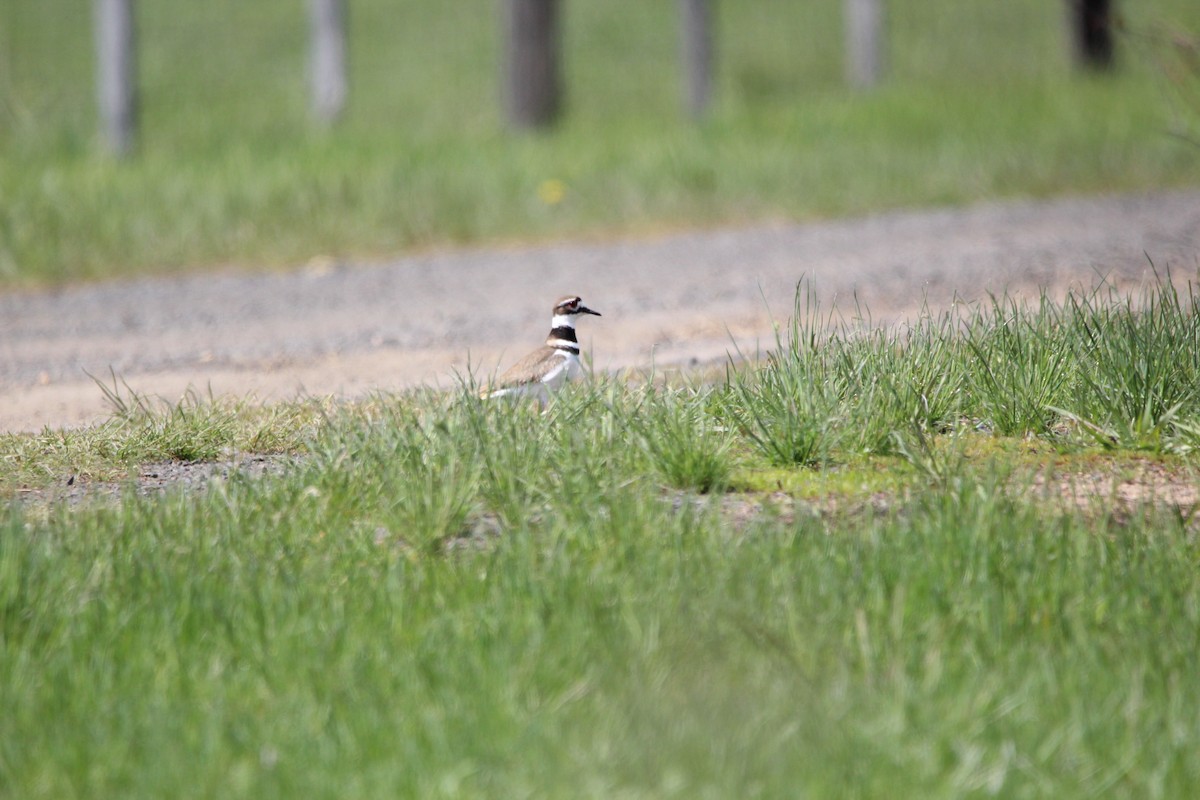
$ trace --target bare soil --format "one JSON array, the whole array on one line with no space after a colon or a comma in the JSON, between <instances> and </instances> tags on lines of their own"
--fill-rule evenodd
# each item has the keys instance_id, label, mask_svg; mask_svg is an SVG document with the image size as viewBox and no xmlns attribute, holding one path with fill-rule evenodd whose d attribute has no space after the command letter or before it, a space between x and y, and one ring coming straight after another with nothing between
<instances>
[{"instance_id":1,"label":"bare soil","mask_svg":"<svg viewBox=\"0 0 1200 800\"><path fill-rule=\"evenodd\" d=\"M215 462L191 462L173 461L144 464L134 468L123 481L93 481L85 476L69 475L54 485L19 489L13 498L27 507L43 507L63 504L73 507L95 502L114 502L128 493L146 497L161 495L170 490L181 489L188 492L202 492L219 482L241 477L252 479L282 475L299 463L297 458L281 455L252 454L231 456Z\"/></svg>"},{"instance_id":2,"label":"bare soil","mask_svg":"<svg viewBox=\"0 0 1200 800\"><path fill-rule=\"evenodd\" d=\"M1125 286L1154 277L1151 265L1187 280L1200 271L1200 189L1137 195L984 204L963 209L910 211L831 221L769 223L748 227L677 233L648 238L461 249L406 255L384 264L352 264L323 257L286 274L237 272L140 279L0 295L0 432L88 425L104 418L111 410L92 376L110 383L113 375L135 392L174 401L189 390L270 401L313 395L346 398L422 385L450 385L470 369L483 378L512 362L544 339L551 302L562 294L577 293L605 316L584 321L580 336L597 369L684 365L721 359L736 344L745 353L773 345L773 324L789 316L798 281L810 280L822 302L852 312L856 300L870 309L874 322L889 324L914 314L924 301L934 308L1004 290L1027 295L1093 286L1101 276Z\"/></svg>"}]
</instances>

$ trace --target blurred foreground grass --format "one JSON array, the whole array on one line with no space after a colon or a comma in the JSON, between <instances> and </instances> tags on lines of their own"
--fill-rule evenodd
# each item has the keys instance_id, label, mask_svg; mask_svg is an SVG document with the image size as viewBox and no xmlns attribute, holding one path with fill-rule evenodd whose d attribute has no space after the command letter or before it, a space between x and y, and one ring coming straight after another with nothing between
<instances>
[{"instance_id":1,"label":"blurred foreground grass","mask_svg":"<svg viewBox=\"0 0 1200 800\"><path fill-rule=\"evenodd\" d=\"M1119 73L1111 77L1080 76L1070 69L1060 4L1031 0L988 6L940 0L891 8L891 77L878 91L855 95L843 87L839 0L799 4L777 0L720 4L718 104L709 123L690 126L679 111L674 3L572 3L565 14L568 109L562 125L547 134L517 137L505 133L498 111L498 26L495 3L477 0L452 4L360 2L351 3L351 99L346 120L330 133L312 127L306 111L305 15L292 1L140 4L143 135L139 153L130 163L112 163L95 146L90 19L70 0L14 0L0 9L0 282L26 284L228 264L287 265L319 255L377 258L404 248L440 243L634 230L780 216L803 217L987 198L1193 185L1200 177L1198 148L1170 134L1178 128L1174 90L1157 67L1157 43L1138 37L1123 39ZM1156 0L1122 7L1130 30L1200 30L1200 7L1185 0Z\"/></svg>"}]
</instances>

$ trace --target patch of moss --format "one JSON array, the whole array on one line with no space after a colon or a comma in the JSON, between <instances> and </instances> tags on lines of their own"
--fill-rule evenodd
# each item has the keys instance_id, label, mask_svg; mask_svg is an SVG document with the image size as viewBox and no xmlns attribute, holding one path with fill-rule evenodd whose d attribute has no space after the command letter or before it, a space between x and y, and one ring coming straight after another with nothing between
<instances>
[{"instance_id":1,"label":"patch of moss","mask_svg":"<svg viewBox=\"0 0 1200 800\"><path fill-rule=\"evenodd\" d=\"M818 499L833 495L848 498L866 497L882 492L891 494L900 492L916 483L919 477L916 471L904 460L896 457L860 456L837 462L830 462L818 467L779 467L760 462L744 463L735 470L730 485L731 490L745 492L783 492L799 499Z\"/></svg>"}]
</instances>

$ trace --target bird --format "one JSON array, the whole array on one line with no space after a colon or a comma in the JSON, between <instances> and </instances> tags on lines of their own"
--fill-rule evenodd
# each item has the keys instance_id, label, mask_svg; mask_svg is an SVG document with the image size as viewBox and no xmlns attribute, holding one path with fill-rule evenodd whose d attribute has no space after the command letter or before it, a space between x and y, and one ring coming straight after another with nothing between
<instances>
[{"instance_id":1,"label":"bird","mask_svg":"<svg viewBox=\"0 0 1200 800\"><path fill-rule=\"evenodd\" d=\"M504 397L515 399L527 397L535 398L543 405L551 393L582 372L582 365L579 358L580 349L575 330L576 319L581 315L603 316L599 312L586 307L579 296L569 295L559 299L553 306L551 328L544 345L528 354L498 377L480 396L490 399Z\"/></svg>"}]
</instances>

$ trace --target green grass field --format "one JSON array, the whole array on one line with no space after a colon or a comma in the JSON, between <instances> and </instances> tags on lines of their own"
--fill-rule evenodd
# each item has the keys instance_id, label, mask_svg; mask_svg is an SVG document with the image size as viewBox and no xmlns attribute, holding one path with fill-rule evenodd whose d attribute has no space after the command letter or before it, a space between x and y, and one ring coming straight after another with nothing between
<instances>
[{"instance_id":1,"label":"green grass field","mask_svg":"<svg viewBox=\"0 0 1200 800\"><path fill-rule=\"evenodd\" d=\"M7 502L0 521L0 797L198 797L1069 797L1190 798L1200 781L1200 541L1194 492L1200 477L1200 298L1162 285L1131 301L1101 290L1025 307L998 297L993 308L956 309L901 331L863 331L802 296L774 354L711 385L598 379L561 394L548 409L479 402L471 391L383 396L356 405L255 407L199 401L160 410L119 395L111 422L87 431L0 436L0 486L6 495L74 475L112 480L133 462L218 458L231 450L288 451L298 462L281 477L220 480L204 491L66 504ZM1140 501L1116 494L1126 479L1146 490Z\"/></svg>"},{"instance_id":2,"label":"green grass field","mask_svg":"<svg viewBox=\"0 0 1200 800\"><path fill-rule=\"evenodd\" d=\"M1194 488L1200 483L1200 300L1162 285L1129 302L1103 289L1057 302L956 309L899 331L862 330L801 297L773 355L706 385L600 379L563 394L548 410L477 403L472 392L386 396L351 406L306 403L265 407L200 399L163 409L114 393L114 418L92 429L0 438L0 798L209 797L1191 797L1200 783L1200 541ZM345 123L328 133L310 127L305 110L302 3L141 3L144 140L134 160L112 163L94 142L89 19L69 0L15 0L0 7L0 283L8 287L227 265L283 267L320 255L375 258L426 244L628 231L779 216L804 217L987 198L1189 185L1200 179L1198 150L1174 134L1196 128L1154 42L1125 38L1120 72L1108 78L1072 74L1063 45L1059 2L893 4L891 79L859 96L842 88L837 1L721 3L720 101L711 121L693 127L677 111L674 3L570 3L566 20L570 113L554 132L511 137L497 116L495 3L351 3L353 99ZM65 480L119 483L140 463L210 461L243 452L289 454L297 462L281 476L217 480L204 491L97 499L74 506L45 499ZM1124 4L1129 30L1200 30L1200 7L1184 0Z\"/></svg>"},{"instance_id":3,"label":"green grass field","mask_svg":"<svg viewBox=\"0 0 1200 800\"><path fill-rule=\"evenodd\" d=\"M252 267L296 265L316 256L374 258L429 244L631 231L775 217L799 218L992 198L1194 185L1200 177L1198 147L1173 133L1196 134L1196 76L1180 70L1169 45L1146 35L1200 31L1200 7L1187 0L1147 0L1122 6L1126 26L1118 74L1104 78L1075 74L1068 62L1060 3L1018 0L995 6L939 0L891 8L889 80L876 91L855 95L843 87L839 0L798 4L784 0L720 4L718 102L711 121L694 127L679 112L674 4L631 1L573 4L564 14L568 113L552 133L515 137L505 132L498 110L498 20L492 0L434 3L354 2L350 14L352 99L344 123L328 133L311 126L306 108L303 6L285 0L140 3L143 133L141 151L126 164L109 161L95 141L90 18L71 0L13 0L0 9L0 285L26 285L231 264ZM538 192L551 180L566 191Z\"/></svg>"}]
</instances>

